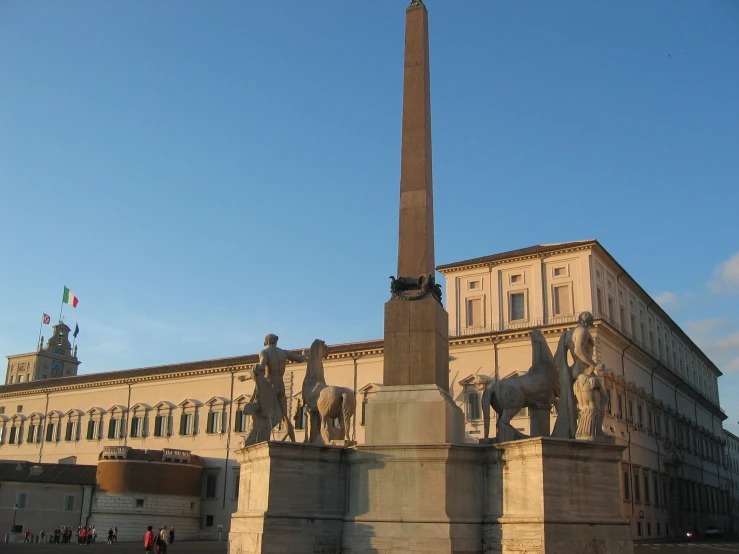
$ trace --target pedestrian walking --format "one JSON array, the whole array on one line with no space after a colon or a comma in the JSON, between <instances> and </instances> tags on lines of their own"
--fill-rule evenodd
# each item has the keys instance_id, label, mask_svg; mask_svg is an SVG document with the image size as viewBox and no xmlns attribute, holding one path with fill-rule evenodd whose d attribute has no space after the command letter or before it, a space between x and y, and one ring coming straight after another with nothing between
<instances>
[{"instance_id":1,"label":"pedestrian walking","mask_svg":"<svg viewBox=\"0 0 739 554\"><path fill-rule=\"evenodd\" d=\"M116 526L114 527L113 538L113 542L116 543L117 543L118 533L118 527Z\"/></svg>"},{"instance_id":2,"label":"pedestrian walking","mask_svg":"<svg viewBox=\"0 0 739 554\"><path fill-rule=\"evenodd\" d=\"M172 527L169 532L169 542L170 544L174 543L175 539L175 531L174 527Z\"/></svg>"},{"instance_id":3,"label":"pedestrian walking","mask_svg":"<svg viewBox=\"0 0 739 554\"><path fill-rule=\"evenodd\" d=\"M113 544L113 532L114 534L113 528L109 528L108 535L107 544Z\"/></svg>"},{"instance_id":4,"label":"pedestrian walking","mask_svg":"<svg viewBox=\"0 0 739 554\"><path fill-rule=\"evenodd\" d=\"M168 534L166 526L164 526L159 530L159 534L157 542L158 550L158 554L167 554L167 548Z\"/></svg>"},{"instance_id":5,"label":"pedestrian walking","mask_svg":"<svg viewBox=\"0 0 739 554\"><path fill-rule=\"evenodd\" d=\"M153 530L153 526L148 526L145 534L144 541L145 550L146 554L152 554L155 543L155 538Z\"/></svg>"}]
</instances>

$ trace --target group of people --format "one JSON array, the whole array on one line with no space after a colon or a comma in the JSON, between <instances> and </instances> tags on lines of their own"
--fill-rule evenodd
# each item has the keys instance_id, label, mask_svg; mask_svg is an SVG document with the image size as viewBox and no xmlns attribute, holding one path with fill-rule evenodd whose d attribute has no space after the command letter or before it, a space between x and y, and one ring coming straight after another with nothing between
<instances>
[{"instance_id":1,"label":"group of people","mask_svg":"<svg viewBox=\"0 0 739 554\"><path fill-rule=\"evenodd\" d=\"M175 537L175 530L173 527L168 530L166 525L159 528L157 532L153 531L153 526L148 526L144 538L145 553L152 554L154 551L154 547L157 547L156 554L166 554L168 544L174 543Z\"/></svg>"}]
</instances>

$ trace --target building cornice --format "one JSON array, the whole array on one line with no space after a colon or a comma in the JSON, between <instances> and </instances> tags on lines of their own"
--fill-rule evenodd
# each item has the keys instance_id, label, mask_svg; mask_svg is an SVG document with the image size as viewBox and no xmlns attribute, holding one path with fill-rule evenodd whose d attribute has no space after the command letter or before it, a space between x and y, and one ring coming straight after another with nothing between
<instances>
[{"instance_id":1,"label":"building cornice","mask_svg":"<svg viewBox=\"0 0 739 554\"><path fill-rule=\"evenodd\" d=\"M467 270L479 267L490 267L501 264L530 259L543 258L553 254L557 254L591 249L593 246L598 244L597 240L591 239L589 240L579 241L549 245L538 245L516 250L501 253L437 266L437 271L444 274Z\"/></svg>"}]
</instances>

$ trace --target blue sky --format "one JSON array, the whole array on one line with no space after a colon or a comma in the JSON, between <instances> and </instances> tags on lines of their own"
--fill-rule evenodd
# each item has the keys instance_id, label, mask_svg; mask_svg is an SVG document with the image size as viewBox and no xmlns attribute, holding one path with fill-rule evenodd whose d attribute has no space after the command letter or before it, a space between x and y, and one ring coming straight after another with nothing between
<instances>
[{"instance_id":1,"label":"blue sky","mask_svg":"<svg viewBox=\"0 0 739 554\"><path fill-rule=\"evenodd\" d=\"M77 310L65 309L67 323L80 322L79 350L83 373L237 355L259 350L265 332L279 333L283 347L306 347L315 336L334 344L382 336L382 306L388 295L388 275L395 274L405 0L346 1L342 0L65 2L0 0L0 170L3 302L0 311L0 356L34 350L42 310L56 318L65 283L81 298ZM739 415L739 178L739 73L739 4L735 1L567 2L461 2L427 0L430 17L437 264L538 244L596 237L699 343L727 374L721 379L722 402L736 432Z\"/></svg>"}]
</instances>

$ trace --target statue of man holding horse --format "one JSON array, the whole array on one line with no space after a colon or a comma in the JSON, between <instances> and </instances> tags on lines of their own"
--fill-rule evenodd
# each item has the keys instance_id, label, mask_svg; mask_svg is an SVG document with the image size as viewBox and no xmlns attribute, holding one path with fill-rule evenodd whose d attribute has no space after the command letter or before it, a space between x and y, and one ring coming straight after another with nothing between
<instances>
[{"instance_id":1,"label":"statue of man holding horse","mask_svg":"<svg viewBox=\"0 0 739 554\"><path fill-rule=\"evenodd\" d=\"M295 442L295 435L293 426L288 415L287 404L284 381L287 360L299 363L307 361L307 356L290 352L277 347L278 336L270 333L266 335L264 343L265 347L259 354L259 363L254 369L255 374L263 373L266 380L274 391L281 410L281 416L286 425L287 430L287 434L291 441Z\"/></svg>"},{"instance_id":2,"label":"statue of man holding horse","mask_svg":"<svg viewBox=\"0 0 739 554\"><path fill-rule=\"evenodd\" d=\"M595 342L590 332L594 322L593 314L586 311L579 314L577 326L564 332L560 338L554 360L559 372L560 380L560 393L558 401L558 414L554 429L553 436L563 438L575 438L577 423L577 401L574 395L573 387L579 376L585 373L591 373L595 370L603 371L605 366L594 361L593 356ZM568 362L568 352L574 361L571 367Z\"/></svg>"}]
</instances>

